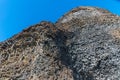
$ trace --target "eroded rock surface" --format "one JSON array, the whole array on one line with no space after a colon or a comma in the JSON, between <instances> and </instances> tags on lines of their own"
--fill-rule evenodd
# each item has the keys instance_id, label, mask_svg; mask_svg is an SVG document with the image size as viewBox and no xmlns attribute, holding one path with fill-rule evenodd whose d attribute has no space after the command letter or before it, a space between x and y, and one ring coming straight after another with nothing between
<instances>
[{"instance_id":1,"label":"eroded rock surface","mask_svg":"<svg viewBox=\"0 0 120 80\"><path fill-rule=\"evenodd\" d=\"M45 21L30 27L24 30L20 33L5 41L0 43L0 79L3 80L7 79L8 80L120 80L120 17L111 13L108 11L103 9L92 7L79 7L72 10L59 19L55 24L48 22Z\"/></svg>"}]
</instances>

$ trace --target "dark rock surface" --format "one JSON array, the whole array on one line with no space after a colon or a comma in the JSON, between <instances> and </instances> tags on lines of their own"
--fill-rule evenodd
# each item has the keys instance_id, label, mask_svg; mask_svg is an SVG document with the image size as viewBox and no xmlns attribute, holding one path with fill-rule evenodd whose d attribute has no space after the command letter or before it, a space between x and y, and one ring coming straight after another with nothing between
<instances>
[{"instance_id":1,"label":"dark rock surface","mask_svg":"<svg viewBox=\"0 0 120 80\"><path fill-rule=\"evenodd\" d=\"M92 7L79 7L72 10L66 14L62 17L54 24L53 23L44 21L40 23L30 27L24 30L20 33L5 41L0 43L0 80L120 80L120 17L111 13L108 11L103 9Z\"/></svg>"}]
</instances>

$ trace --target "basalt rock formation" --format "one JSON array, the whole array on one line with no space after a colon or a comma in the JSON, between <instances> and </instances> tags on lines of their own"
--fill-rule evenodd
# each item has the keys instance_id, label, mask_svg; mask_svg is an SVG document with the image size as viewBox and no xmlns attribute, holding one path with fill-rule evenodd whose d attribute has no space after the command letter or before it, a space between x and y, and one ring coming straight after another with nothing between
<instances>
[{"instance_id":1,"label":"basalt rock formation","mask_svg":"<svg viewBox=\"0 0 120 80\"><path fill-rule=\"evenodd\" d=\"M55 23L54 23L43 21L22 31L22 32L5 41L0 43L0 80L120 80L120 17L111 13L108 11L100 8L92 7L79 7L74 9L67 13L62 17Z\"/></svg>"}]
</instances>

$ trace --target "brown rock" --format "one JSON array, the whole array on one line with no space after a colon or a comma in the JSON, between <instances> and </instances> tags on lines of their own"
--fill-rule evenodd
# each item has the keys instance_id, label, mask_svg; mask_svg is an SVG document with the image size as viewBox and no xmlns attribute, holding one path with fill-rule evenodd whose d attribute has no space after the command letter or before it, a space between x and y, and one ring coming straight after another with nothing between
<instances>
[{"instance_id":1,"label":"brown rock","mask_svg":"<svg viewBox=\"0 0 120 80\"><path fill-rule=\"evenodd\" d=\"M40 23L30 27L24 30L20 33L5 41L0 43L0 80L120 80L120 46L120 17L111 13L110 12L103 9L92 7L79 7L74 9L67 13L62 17L54 24L53 23L44 21Z\"/></svg>"}]
</instances>

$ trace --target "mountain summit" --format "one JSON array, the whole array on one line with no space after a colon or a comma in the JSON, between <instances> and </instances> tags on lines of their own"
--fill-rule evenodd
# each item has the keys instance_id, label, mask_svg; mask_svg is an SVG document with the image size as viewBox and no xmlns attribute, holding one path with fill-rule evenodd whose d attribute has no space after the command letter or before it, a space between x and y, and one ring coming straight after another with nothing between
<instances>
[{"instance_id":1,"label":"mountain summit","mask_svg":"<svg viewBox=\"0 0 120 80\"><path fill-rule=\"evenodd\" d=\"M53 23L45 21L40 22L40 23L23 30L22 32L16 35L5 41L0 43L0 80L120 80L120 17L111 13L108 11L100 8L92 7L79 7L74 9L67 13L63 16L55 23Z\"/></svg>"}]
</instances>

